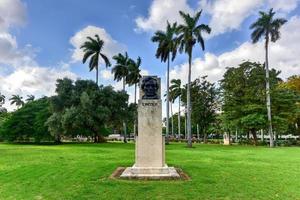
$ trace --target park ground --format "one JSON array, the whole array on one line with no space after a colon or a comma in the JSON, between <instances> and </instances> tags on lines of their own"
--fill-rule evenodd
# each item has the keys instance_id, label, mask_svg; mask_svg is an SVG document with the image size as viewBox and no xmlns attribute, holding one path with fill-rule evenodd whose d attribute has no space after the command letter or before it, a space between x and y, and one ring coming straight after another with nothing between
<instances>
[{"instance_id":1,"label":"park ground","mask_svg":"<svg viewBox=\"0 0 300 200\"><path fill-rule=\"evenodd\" d=\"M110 143L103 144L80 144L44 145L0 144L0 199L6 200L15 199L123 199L236 199L240 200L247 199L300 199L300 148L294 147L286 147L271 149L266 147L209 145L197 144L192 149L186 148L184 144L174 144L167 145L167 163L171 166L180 167L192 178L187 181L141 181L115 180L108 178L118 166L131 166L134 161L134 144Z\"/></svg>"}]
</instances>

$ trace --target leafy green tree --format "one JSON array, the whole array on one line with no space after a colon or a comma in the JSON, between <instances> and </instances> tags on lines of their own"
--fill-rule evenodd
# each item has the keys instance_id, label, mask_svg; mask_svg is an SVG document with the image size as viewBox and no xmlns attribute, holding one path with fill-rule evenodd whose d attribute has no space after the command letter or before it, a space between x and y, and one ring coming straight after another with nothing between
<instances>
[{"instance_id":1,"label":"leafy green tree","mask_svg":"<svg viewBox=\"0 0 300 200\"><path fill-rule=\"evenodd\" d=\"M18 108L24 106L25 103L24 102L22 99L24 98L18 95L13 95L9 100L11 101L11 105L15 104Z\"/></svg>"},{"instance_id":2,"label":"leafy green tree","mask_svg":"<svg viewBox=\"0 0 300 200\"><path fill-rule=\"evenodd\" d=\"M50 133L54 138L55 143L59 144L60 142L61 144L61 139L63 134L62 121L62 113L56 112L58 113L53 113L47 120L45 123L45 124L48 128L48 130Z\"/></svg>"},{"instance_id":3,"label":"leafy green tree","mask_svg":"<svg viewBox=\"0 0 300 200\"><path fill-rule=\"evenodd\" d=\"M187 14L181 11L179 12L184 21L184 24L178 26L178 30L179 34L178 36L179 46L179 50L181 53L184 52L188 55L188 59L189 67L188 73L187 96L187 129L188 143L188 147L192 147L191 123L191 114L192 110L191 105L191 97L190 93L191 87L191 73L193 49L195 45L195 44L200 43L202 50L205 50L205 44L202 35L203 32L208 34L211 32L211 28L207 25L203 24L198 25L198 22L200 18L202 11L202 10L198 12L193 16L189 16L191 15L187 13Z\"/></svg>"},{"instance_id":4,"label":"leafy green tree","mask_svg":"<svg viewBox=\"0 0 300 200\"><path fill-rule=\"evenodd\" d=\"M5 140L12 141L30 141L34 140L36 142L40 142L41 140L50 141L52 140L52 138L46 127L45 123L50 115L48 98L42 98L35 101L26 104L22 107L16 111L10 114L11 116L2 124L1 129L1 134Z\"/></svg>"},{"instance_id":5,"label":"leafy green tree","mask_svg":"<svg viewBox=\"0 0 300 200\"><path fill-rule=\"evenodd\" d=\"M104 141L104 136L110 132L106 131L111 128L120 127L120 122L123 121L127 122L128 104L128 95L123 91L115 92L111 86L105 87L102 86L98 87L96 83L92 81L82 80L78 80L74 83L69 79L58 79L57 81L56 96L51 97L50 106L52 114L47 123L50 132L56 139L58 143L63 136L74 137L78 135L87 136L91 136L94 138L94 142L100 142Z\"/></svg>"},{"instance_id":6,"label":"leafy green tree","mask_svg":"<svg viewBox=\"0 0 300 200\"><path fill-rule=\"evenodd\" d=\"M178 134L178 138L180 138L181 132L181 109L180 111L181 107L181 97L183 92L183 88L181 86L181 80L179 79L172 79L171 81L170 92L172 97L173 95L174 99L174 100L178 98L178 128L177 132Z\"/></svg>"},{"instance_id":7,"label":"leafy green tree","mask_svg":"<svg viewBox=\"0 0 300 200\"><path fill-rule=\"evenodd\" d=\"M159 31L155 32L154 36L151 38L152 42L158 43L158 46L156 52L156 58L160 58L162 63L163 62L167 62L167 92L166 99L170 99L169 96L169 77L170 59L173 61L175 59L177 52L178 45L176 36L177 28L177 23L173 23L172 26L168 21L167 24L166 31ZM169 101L166 101L166 142L168 145L169 141Z\"/></svg>"},{"instance_id":8,"label":"leafy green tree","mask_svg":"<svg viewBox=\"0 0 300 200\"><path fill-rule=\"evenodd\" d=\"M98 82L99 64L99 58L100 56L103 60L106 66L106 67L111 66L111 64L107 56L104 54L102 52L104 44L104 41L100 39L98 35L96 33L95 38L87 37L87 39L80 48L83 49L84 54L82 62L85 63L90 57L89 67L90 71L94 70L95 68L96 72L96 83L98 86Z\"/></svg>"},{"instance_id":9,"label":"leafy green tree","mask_svg":"<svg viewBox=\"0 0 300 200\"><path fill-rule=\"evenodd\" d=\"M206 80L206 76L204 77L198 78L191 82L191 102L193 106L192 113L192 123L194 128L197 132L197 125L200 133L203 135L204 141L206 144L207 140L207 136L210 131L210 128L216 121L217 102L218 98L218 91L213 83L210 83L210 82ZM182 97L182 100L185 105L187 104L187 100L186 95L185 93Z\"/></svg>"},{"instance_id":10,"label":"leafy green tree","mask_svg":"<svg viewBox=\"0 0 300 200\"><path fill-rule=\"evenodd\" d=\"M255 145L257 142L256 132L261 129L265 129L268 123L267 116L267 110L265 104L266 93L265 82L265 66L258 63L245 62L236 67L232 67L227 69L221 82L223 106L222 107L223 114L222 121L227 125L222 125L227 128L226 132L232 132L237 129L247 133L251 132ZM269 79L271 92L275 90L280 80L278 77L279 72L273 69L270 72L270 77ZM278 117L283 110L279 112L273 113L273 117ZM277 102L274 101L274 106L279 106ZM275 98L276 95L272 97Z\"/></svg>"},{"instance_id":11,"label":"leafy green tree","mask_svg":"<svg viewBox=\"0 0 300 200\"><path fill-rule=\"evenodd\" d=\"M284 24L288 21L287 20L282 18L278 18L274 19L275 12L271 9L270 8L269 12L263 12L261 11L259 12L260 16L250 27L250 29L254 29L251 35L252 41L253 43L257 43L262 37L265 39L265 53L266 85L266 99L267 111L269 127L270 143L270 147L274 147L273 136L272 126L271 111L270 84L269 81L269 71L268 52L268 48L270 40L272 41L270 42L275 42L280 38L280 34L279 30L283 24Z\"/></svg>"}]
</instances>

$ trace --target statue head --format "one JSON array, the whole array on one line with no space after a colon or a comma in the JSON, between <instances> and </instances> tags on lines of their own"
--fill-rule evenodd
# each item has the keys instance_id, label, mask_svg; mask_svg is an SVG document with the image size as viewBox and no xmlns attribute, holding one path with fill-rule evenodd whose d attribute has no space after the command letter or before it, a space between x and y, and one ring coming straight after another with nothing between
<instances>
[{"instance_id":1,"label":"statue head","mask_svg":"<svg viewBox=\"0 0 300 200\"><path fill-rule=\"evenodd\" d=\"M158 99L159 97L159 95L157 94L159 87L157 79L154 78L154 77L148 76L150 77L146 77L142 80L141 89L143 90L144 94L142 97L142 99Z\"/></svg>"}]
</instances>

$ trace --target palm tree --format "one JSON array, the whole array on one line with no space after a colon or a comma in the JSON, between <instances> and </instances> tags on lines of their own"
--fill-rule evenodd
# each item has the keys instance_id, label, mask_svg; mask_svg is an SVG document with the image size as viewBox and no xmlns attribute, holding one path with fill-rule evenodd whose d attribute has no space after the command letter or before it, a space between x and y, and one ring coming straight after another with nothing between
<instances>
[{"instance_id":1,"label":"palm tree","mask_svg":"<svg viewBox=\"0 0 300 200\"><path fill-rule=\"evenodd\" d=\"M24 98L18 95L13 95L9 100L11 101L11 105L15 104L18 108L19 108L19 107L24 105L24 101L22 99Z\"/></svg>"},{"instance_id":2,"label":"palm tree","mask_svg":"<svg viewBox=\"0 0 300 200\"><path fill-rule=\"evenodd\" d=\"M171 82L170 91L172 95L174 98L175 99L179 98L178 99L178 137L180 140L181 130L181 124L180 120L181 114L180 110L181 96L182 95L181 80L179 79L172 79Z\"/></svg>"},{"instance_id":3,"label":"palm tree","mask_svg":"<svg viewBox=\"0 0 300 200\"><path fill-rule=\"evenodd\" d=\"M26 103L27 102L31 102L35 100L35 96L33 95L27 95Z\"/></svg>"},{"instance_id":4,"label":"palm tree","mask_svg":"<svg viewBox=\"0 0 300 200\"><path fill-rule=\"evenodd\" d=\"M169 99L169 77L170 59L173 61L175 59L178 45L176 36L177 28L177 23L173 23L172 26L168 21L167 23L167 27L165 32L163 31L157 31L152 38L152 42L157 42L158 46L156 52L156 57L161 59L161 62L167 62L167 99ZM166 101L166 144L170 143L169 142L169 101Z\"/></svg>"},{"instance_id":5,"label":"palm tree","mask_svg":"<svg viewBox=\"0 0 300 200\"><path fill-rule=\"evenodd\" d=\"M5 99L6 97L2 94L0 92L0 106L1 108L4 103L5 105Z\"/></svg>"},{"instance_id":6,"label":"palm tree","mask_svg":"<svg viewBox=\"0 0 300 200\"><path fill-rule=\"evenodd\" d=\"M273 12L273 9L270 9L268 13L260 11L259 13L260 15L256 22L253 23L249 28L254 30L253 31L251 35L251 38L253 43L257 43L262 37L265 39L265 59L266 81L266 101L268 120L269 129L270 141L270 147L274 147L274 141L272 128L271 109L270 87L269 78L269 72L268 53L268 49L270 39L272 41L270 42L275 42L280 38L280 34L279 30L283 24L284 24L288 21L287 20L282 18L278 18L274 19L275 12Z\"/></svg>"},{"instance_id":7,"label":"palm tree","mask_svg":"<svg viewBox=\"0 0 300 200\"><path fill-rule=\"evenodd\" d=\"M191 70L192 58L193 48L196 43L200 43L201 47L203 51L205 50L205 46L203 37L202 36L202 32L204 32L208 34L211 32L211 28L207 25L203 24L198 25L198 22L200 18L202 11L202 10L198 12L193 16L190 16L190 14L187 14L181 11L179 12L184 21L184 24L180 25L179 25L178 29L179 37L178 35L179 46L179 50L181 54L183 51L188 55L188 59L189 67L188 73L187 96L187 127L188 143L188 147L192 147L191 123L191 103L190 94L191 74Z\"/></svg>"},{"instance_id":8,"label":"palm tree","mask_svg":"<svg viewBox=\"0 0 300 200\"><path fill-rule=\"evenodd\" d=\"M99 56L103 59L106 66L106 67L111 66L110 62L106 55L105 55L102 53L101 52L103 48L104 44L104 41L100 39L98 35L97 34L95 35L96 39L89 37L87 37L87 39L80 48L83 49L84 54L82 62L84 63L86 62L88 58L90 58L89 67L90 71L94 70L95 68L96 72L96 82L98 86L99 62Z\"/></svg>"},{"instance_id":9,"label":"palm tree","mask_svg":"<svg viewBox=\"0 0 300 200\"><path fill-rule=\"evenodd\" d=\"M119 81L123 80L123 91L125 91L126 81L126 77L128 76L129 70L130 60L126 51L124 56L120 53L117 55L113 56L113 58L116 62L116 63L112 69L112 73L114 74L114 80Z\"/></svg>"},{"instance_id":10,"label":"palm tree","mask_svg":"<svg viewBox=\"0 0 300 200\"><path fill-rule=\"evenodd\" d=\"M141 72L140 68L141 64L141 58L139 57L138 56L137 61L130 59L130 64L128 70L128 76L126 77L126 81L129 85L130 86L134 85L135 92L134 95L134 102L136 106L137 92L137 84L139 83L141 76L140 72ZM134 125L134 134L136 137L137 133L137 121L136 117L138 116L135 116Z\"/></svg>"},{"instance_id":11,"label":"palm tree","mask_svg":"<svg viewBox=\"0 0 300 200\"><path fill-rule=\"evenodd\" d=\"M114 75L114 80L119 81L123 80L123 92L125 92L126 80L127 75L128 77L129 70L130 60L126 51L124 56L120 53L117 55L113 56L113 58L116 62L115 66L112 68L112 72ZM124 121L123 120L124 138L124 143L127 143L127 138L126 140L127 133L126 122Z\"/></svg>"}]
</instances>

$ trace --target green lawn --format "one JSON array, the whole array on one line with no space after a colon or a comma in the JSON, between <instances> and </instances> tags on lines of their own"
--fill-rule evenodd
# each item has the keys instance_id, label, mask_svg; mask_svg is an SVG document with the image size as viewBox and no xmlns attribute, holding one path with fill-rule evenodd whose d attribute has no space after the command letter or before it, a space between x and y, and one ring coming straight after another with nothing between
<instances>
[{"instance_id":1,"label":"green lawn","mask_svg":"<svg viewBox=\"0 0 300 200\"><path fill-rule=\"evenodd\" d=\"M271 149L264 147L226 146L214 145L197 145L192 149L186 148L184 144L172 144L167 146L167 163L171 166L181 167L192 179L188 181L142 181L112 180L108 178L118 166L131 166L134 161L134 144L106 143L108 144L66 144L57 146L0 144L0 199L110 199L239 199L300 199L300 148L290 147Z\"/></svg>"}]
</instances>

